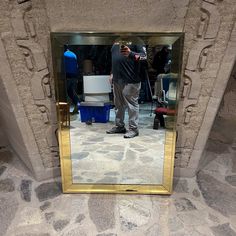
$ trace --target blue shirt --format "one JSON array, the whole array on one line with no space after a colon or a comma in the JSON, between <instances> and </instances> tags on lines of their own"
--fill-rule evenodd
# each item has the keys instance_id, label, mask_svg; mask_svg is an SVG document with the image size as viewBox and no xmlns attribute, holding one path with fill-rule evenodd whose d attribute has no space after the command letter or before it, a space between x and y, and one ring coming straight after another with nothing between
<instances>
[{"instance_id":1,"label":"blue shirt","mask_svg":"<svg viewBox=\"0 0 236 236\"><path fill-rule=\"evenodd\" d=\"M68 78L69 77L76 77L78 72L77 61L77 57L74 53L69 50L67 50L64 54L64 64L65 72Z\"/></svg>"}]
</instances>

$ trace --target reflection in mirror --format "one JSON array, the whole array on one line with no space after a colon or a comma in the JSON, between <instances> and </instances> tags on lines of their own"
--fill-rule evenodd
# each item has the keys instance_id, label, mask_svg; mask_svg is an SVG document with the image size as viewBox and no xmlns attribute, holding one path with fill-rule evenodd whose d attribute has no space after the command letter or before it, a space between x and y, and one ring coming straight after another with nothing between
<instances>
[{"instance_id":1,"label":"reflection in mirror","mask_svg":"<svg viewBox=\"0 0 236 236\"><path fill-rule=\"evenodd\" d=\"M56 80L56 85L60 131L67 130L69 133L69 142L70 180L72 185L90 184L97 185L153 185L160 186L168 182L169 186L166 188L170 194L173 171L173 157L175 142L175 125L177 106L177 90L180 77L180 66L182 38L178 35L170 35L134 34L128 35L110 34L106 35L100 34L61 34L52 36L54 69ZM61 147L61 157L63 160L63 151ZM60 43L55 43L55 39L59 39ZM64 145L61 138L60 146ZM63 175L69 175L62 170ZM62 169L66 165L62 163Z\"/></svg>"}]
</instances>

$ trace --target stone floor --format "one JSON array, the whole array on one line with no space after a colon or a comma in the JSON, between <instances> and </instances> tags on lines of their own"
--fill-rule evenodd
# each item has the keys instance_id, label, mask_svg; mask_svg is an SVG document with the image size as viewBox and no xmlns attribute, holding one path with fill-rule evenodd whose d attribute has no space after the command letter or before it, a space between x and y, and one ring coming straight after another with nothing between
<instances>
[{"instance_id":1,"label":"stone floor","mask_svg":"<svg viewBox=\"0 0 236 236\"><path fill-rule=\"evenodd\" d=\"M219 154L208 152L209 156L215 155L215 159L207 164L201 172L194 178L187 179L181 178L174 180L174 193L170 196L129 195L89 194L61 194L60 179L37 183L27 172L25 168L9 150L1 150L0 156L0 236L52 236L56 235L63 236L236 236L236 172L235 151Z\"/></svg>"},{"instance_id":2,"label":"stone floor","mask_svg":"<svg viewBox=\"0 0 236 236\"><path fill-rule=\"evenodd\" d=\"M140 104L139 127L139 136L132 139L124 139L122 134L118 134L110 135L106 134L106 130L108 130L115 126L115 113L114 109L111 109L109 122L105 123L94 123L91 125L87 125L80 121L80 115L74 115L70 128L71 152L73 183L101 183L110 184L114 183L125 184L162 184L164 157L165 129L154 130L153 125L154 115L150 116L150 104ZM125 124L128 124L128 114L126 114ZM157 154L154 157L153 153Z\"/></svg>"}]
</instances>

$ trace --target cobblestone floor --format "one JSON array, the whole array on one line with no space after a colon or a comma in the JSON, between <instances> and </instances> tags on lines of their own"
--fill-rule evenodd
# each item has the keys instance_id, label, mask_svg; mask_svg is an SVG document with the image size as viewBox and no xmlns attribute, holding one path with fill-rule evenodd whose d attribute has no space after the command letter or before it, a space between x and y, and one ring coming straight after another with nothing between
<instances>
[{"instance_id":1,"label":"cobblestone floor","mask_svg":"<svg viewBox=\"0 0 236 236\"><path fill-rule=\"evenodd\" d=\"M114 109L111 109L110 114L110 121L106 123L94 123L91 125L86 125L85 123L81 123L79 114L71 121L70 138L71 145L72 167L73 183L106 183L111 184L115 183L124 184L162 184L165 136L166 130L162 128L155 130L153 128L154 115L150 116L150 104L140 104L139 125L139 136L132 139L124 139L122 134L113 134L107 135L105 130L109 130L115 126L115 113ZM128 124L128 114L126 113L125 123Z\"/></svg>"},{"instance_id":2,"label":"cobblestone floor","mask_svg":"<svg viewBox=\"0 0 236 236\"><path fill-rule=\"evenodd\" d=\"M1 150L0 156L0 236L52 236L56 235L65 236L164 236L236 236L236 174L235 155L229 152L218 155L215 160L210 162L195 178L186 179L182 178L174 180L174 194L169 196L128 195L88 194L61 194L60 178L53 180L39 183L27 174L25 169L9 150Z\"/></svg>"}]
</instances>

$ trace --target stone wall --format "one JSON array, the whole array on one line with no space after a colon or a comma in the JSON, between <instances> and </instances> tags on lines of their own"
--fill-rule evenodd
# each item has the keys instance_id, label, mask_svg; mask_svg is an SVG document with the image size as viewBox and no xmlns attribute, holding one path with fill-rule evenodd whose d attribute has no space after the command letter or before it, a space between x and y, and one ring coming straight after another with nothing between
<instances>
[{"instance_id":1,"label":"stone wall","mask_svg":"<svg viewBox=\"0 0 236 236\"><path fill-rule=\"evenodd\" d=\"M235 17L235 8L232 4L236 1L209 1L191 1L185 23L186 22L184 31L186 32L184 65L183 68L183 76L181 90L179 115L178 120L178 129L179 133L177 142L176 159L175 166L176 164L175 174L182 176L193 176L197 168L207 140L226 86L235 61L236 38Z\"/></svg>"},{"instance_id":2,"label":"stone wall","mask_svg":"<svg viewBox=\"0 0 236 236\"><path fill-rule=\"evenodd\" d=\"M49 64L49 30L44 2L38 0L33 7L32 2L22 0L14 1L2 0L0 10L0 30L1 34L0 47L1 95L1 112L6 134L13 149L33 173L37 179L51 178L59 173L58 143L56 137L56 116L55 103L48 66Z\"/></svg>"},{"instance_id":3,"label":"stone wall","mask_svg":"<svg viewBox=\"0 0 236 236\"><path fill-rule=\"evenodd\" d=\"M196 170L229 77L235 57L235 40L236 34L235 25L235 6L236 0L157 0L122 0L118 1L114 0L49 0L45 1L39 0L2 0L0 8L0 31L1 35L0 46L1 53L0 64L4 64L6 69L0 68L0 75L9 100L9 106L17 102L17 109L13 109L11 115L12 120L9 124L9 128L15 121L19 121L18 132L22 137L10 142L13 147L18 143L25 147L24 151L20 149L15 150L25 163L31 163L32 166L28 165L38 179L47 178L58 172L59 161L58 156L58 146L56 136L56 117L50 49L49 32L93 30L97 31L170 32L186 32L183 63L183 77L181 88L178 121L178 136L175 175L193 176ZM12 133L6 128L7 137L12 137ZM17 95L17 100L11 95L12 91ZM4 115L4 120L7 124L8 116Z\"/></svg>"}]
</instances>

